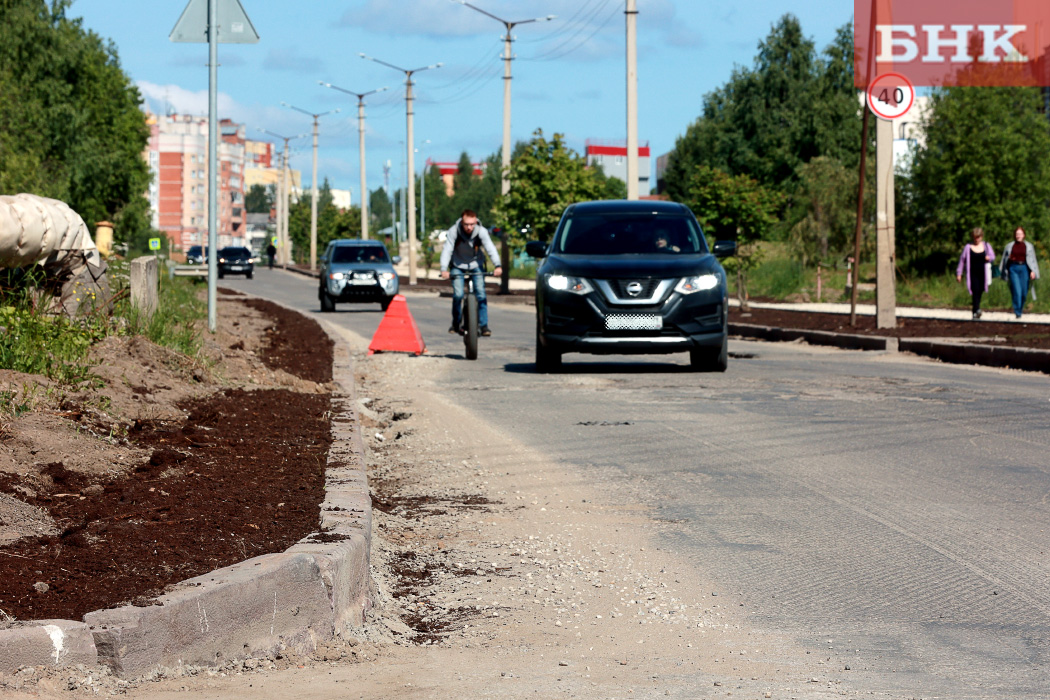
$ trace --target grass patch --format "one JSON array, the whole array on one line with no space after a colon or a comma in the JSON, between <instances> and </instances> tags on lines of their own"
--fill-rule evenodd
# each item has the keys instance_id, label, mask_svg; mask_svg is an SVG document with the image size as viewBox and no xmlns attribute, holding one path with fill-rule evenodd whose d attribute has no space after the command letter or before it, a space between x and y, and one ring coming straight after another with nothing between
<instances>
[{"instance_id":1,"label":"grass patch","mask_svg":"<svg viewBox=\"0 0 1050 700\"><path fill-rule=\"evenodd\" d=\"M154 342L189 356L196 356L202 346L200 322L206 315L206 308L191 280L180 278L169 279L162 276L159 281L159 303L157 312L148 319L131 306L128 291L127 263L117 261L110 263L109 280L114 301L112 312L101 309L73 319L50 312L52 298L40 290L37 279L31 274L20 277L16 283L0 290L0 368L30 374L42 375L62 385L76 386L98 380L85 361L91 346L109 336L142 335ZM25 397L6 391L0 398L0 413L17 414Z\"/></svg>"}]
</instances>

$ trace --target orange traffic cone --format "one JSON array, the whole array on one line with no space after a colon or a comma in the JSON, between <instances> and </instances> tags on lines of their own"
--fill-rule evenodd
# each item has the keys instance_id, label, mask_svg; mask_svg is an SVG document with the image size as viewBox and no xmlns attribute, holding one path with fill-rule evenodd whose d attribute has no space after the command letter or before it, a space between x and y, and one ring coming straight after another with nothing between
<instances>
[{"instance_id":1,"label":"orange traffic cone","mask_svg":"<svg viewBox=\"0 0 1050 700\"><path fill-rule=\"evenodd\" d=\"M382 351L409 352L419 356L425 352L425 345L418 327L409 311L406 298L398 293L392 300L369 346L369 355Z\"/></svg>"}]
</instances>

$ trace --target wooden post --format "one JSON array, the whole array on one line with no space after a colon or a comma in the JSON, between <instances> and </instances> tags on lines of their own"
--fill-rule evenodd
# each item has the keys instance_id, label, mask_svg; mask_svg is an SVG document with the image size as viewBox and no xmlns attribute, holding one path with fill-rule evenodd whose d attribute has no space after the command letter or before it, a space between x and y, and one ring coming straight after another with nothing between
<instances>
[{"instance_id":1,"label":"wooden post","mask_svg":"<svg viewBox=\"0 0 1050 700\"><path fill-rule=\"evenodd\" d=\"M132 306L140 311L148 320L156 310L159 302L158 283L158 259L154 256L143 256L130 261L130 294Z\"/></svg>"}]
</instances>

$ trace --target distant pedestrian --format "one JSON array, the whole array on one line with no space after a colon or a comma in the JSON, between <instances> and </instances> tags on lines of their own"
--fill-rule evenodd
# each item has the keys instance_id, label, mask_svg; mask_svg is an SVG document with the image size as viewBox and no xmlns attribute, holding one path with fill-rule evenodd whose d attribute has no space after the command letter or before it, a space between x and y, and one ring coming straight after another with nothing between
<instances>
[{"instance_id":1,"label":"distant pedestrian","mask_svg":"<svg viewBox=\"0 0 1050 700\"><path fill-rule=\"evenodd\" d=\"M983 294L990 287L992 276L991 267L995 260L995 255L990 245L984 239L984 233L982 228L978 227L971 231L972 242L967 244L963 248L957 268L957 281L962 282L965 276L967 288L972 297L972 305L973 319L979 319L982 313L980 307Z\"/></svg>"},{"instance_id":2,"label":"distant pedestrian","mask_svg":"<svg viewBox=\"0 0 1050 700\"><path fill-rule=\"evenodd\" d=\"M277 249L273 243L271 242L267 247L266 251L269 259L269 268L273 269L275 262L276 255Z\"/></svg>"},{"instance_id":3,"label":"distant pedestrian","mask_svg":"<svg viewBox=\"0 0 1050 700\"><path fill-rule=\"evenodd\" d=\"M1030 282L1039 278L1039 269L1033 244L1025 242L1025 230L1019 226L1014 233L1014 241L1008 243L1004 250L1000 265L1001 276L1007 280L1011 293L1013 308L1016 318L1021 318L1023 309L1029 289Z\"/></svg>"}]
</instances>

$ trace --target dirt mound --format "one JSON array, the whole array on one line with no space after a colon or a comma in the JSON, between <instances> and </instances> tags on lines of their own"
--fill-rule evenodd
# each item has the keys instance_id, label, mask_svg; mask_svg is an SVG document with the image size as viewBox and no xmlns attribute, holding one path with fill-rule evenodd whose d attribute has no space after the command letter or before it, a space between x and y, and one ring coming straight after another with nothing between
<instances>
[{"instance_id":1,"label":"dirt mound","mask_svg":"<svg viewBox=\"0 0 1050 700\"><path fill-rule=\"evenodd\" d=\"M90 610L131 602L143 604L171 584L261 553L281 551L317 529L329 437L330 392L323 383L331 380L332 342L315 322L272 303L223 295L219 299L219 330L206 338L202 355L190 359L140 338L110 338L94 347L91 357L104 388L66 393L38 378L6 372L2 378L10 389L32 395L32 407L4 421L0 433L0 611L17 619L78 618ZM291 352L292 338L311 352Z\"/></svg>"}]
</instances>

